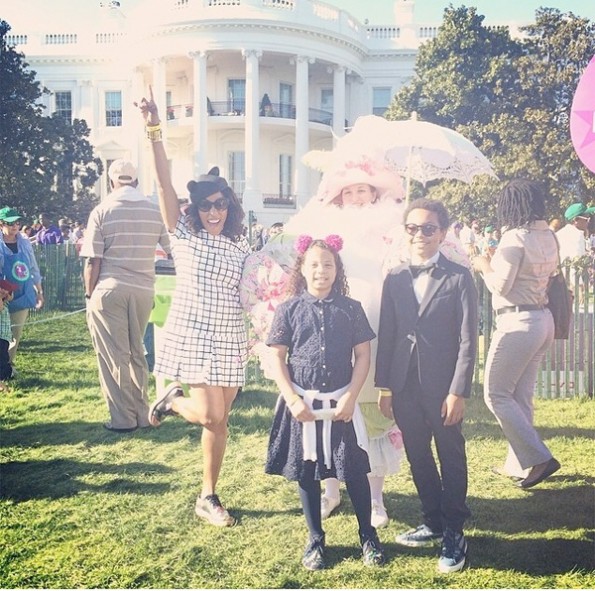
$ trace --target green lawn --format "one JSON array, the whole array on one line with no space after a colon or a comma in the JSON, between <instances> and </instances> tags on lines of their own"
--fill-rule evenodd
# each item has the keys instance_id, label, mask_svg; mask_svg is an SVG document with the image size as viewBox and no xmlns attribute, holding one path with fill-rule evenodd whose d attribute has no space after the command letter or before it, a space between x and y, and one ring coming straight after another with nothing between
<instances>
[{"instance_id":1,"label":"green lawn","mask_svg":"<svg viewBox=\"0 0 595 591\"><path fill-rule=\"evenodd\" d=\"M387 508L392 519L388 528L379 531L390 561L385 567L373 569L363 566L357 544L356 520L345 493L339 512L325 522L331 564L325 572L309 573L299 564L307 533L294 484L262 472L275 395L265 387L251 386L239 397L232 413L229 444L219 489L223 501L239 520L237 527L222 530L205 525L193 516L193 504L199 488L201 457L199 445L200 429L172 417L159 429L123 435L110 434L100 426L107 417L99 392L94 358L82 314L28 326L16 364L20 373L11 392L1 394L0 588L591 588L595 586L594 541L594 402L589 400L539 400L536 404L536 424L563 467L552 479L530 492L522 491L489 470L502 459L506 449L499 428L479 398L468 404L466 430L470 480L469 503L473 516L466 527L470 546L470 568L450 576L436 573L436 549L408 550L394 544L394 534L419 522L419 506L407 465L387 483Z\"/></svg>"}]
</instances>

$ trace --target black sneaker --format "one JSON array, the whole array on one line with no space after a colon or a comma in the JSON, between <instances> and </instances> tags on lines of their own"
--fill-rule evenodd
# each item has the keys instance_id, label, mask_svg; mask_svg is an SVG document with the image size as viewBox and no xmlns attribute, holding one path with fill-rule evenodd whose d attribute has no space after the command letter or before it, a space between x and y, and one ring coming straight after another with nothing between
<instances>
[{"instance_id":1,"label":"black sneaker","mask_svg":"<svg viewBox=\"0 0 595 591\"><path fill-rule=\"evenodd\" d=\"M316 539L310 541L306 547L303 556L302 563L305 568L309 570L315 571L324 569L325 567L324 555L325 547L324 539Z\"/></svg>"},{"instance_id":2,"label":"black sneaker","mask_svg":"<svg viewBox=\"0 0 595 591\"><path fill-rule=\"evenodd\" d=\"M414 529L412 529L396 536L395 541L402 545L410 547L417 547L428 546L441 541L443 536L442 532L433 531L429 526L423 524Z\"/></svg>"},{"instance_id":3,"label":"black sneaker","mask_svg":"<svg viewBox=\"0 0 595 591\"><path fill-rule=\"evenodd\" d=\"M385 560L385 557L383 549L378 539L369 539L364 542L362 546L362 553L363 561L366 566L378 566L384 564Z\"/></svg>"},{"instance_id":4,"label":"black sneaker","mask_svg":"<svg viewBox=\"0 0 595 591\"><path fill-rule=\"evenodd\" d=\"M447 528L445 532L441 547L441 554L438 563L438 571L442 573L449 573L461 570L465 565L467 554L467 543L462 532L457 532Z\"/></svg>"},{"instance_id":5,"label":"black sneaker","mask_svg":"<svg viewBox=\"0 0 595 591\"><path fill-rule=\"evenodd\" d=\"M157 398L150 408L148 418L151 425L157 427L165 417L177 414L172 409L172 403L175 398L184 396L183 390L178 382L171 382L164 391L161 396Z\"/></svg>"}]
</instances>

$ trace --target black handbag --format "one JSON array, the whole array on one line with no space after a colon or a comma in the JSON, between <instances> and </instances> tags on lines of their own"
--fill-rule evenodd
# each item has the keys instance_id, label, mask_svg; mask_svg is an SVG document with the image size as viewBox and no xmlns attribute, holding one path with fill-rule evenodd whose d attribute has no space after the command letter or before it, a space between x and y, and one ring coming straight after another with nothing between
<instances>
[{"instance_id":1,"label":"black handbag","mask_svg":"<svg viewBox=\"0 0 595 591\"><path fill-rule=\"evenodd\" d=\"M570 322L572 314L573 297L567 285L563 275L561 272L550 278L547 291L548 302L546 306L550 309L554 322L554 339L568 339L570 330Z\"/></svg>"},{"instance_id":2,"label":"black handbag","mask_svg":"<svg viewBox=\"0 0 595 591\"><path fill-rule=\"evenodd\" d=\"M570 331L570 323L572 315L573 299L573 295L568 287L565 279L560 267L559 246L557 238L554 234L558 247L558 273L550 278L548 285L547 292L548 301L547 306L550 310L554 321L554 339L568 339Z\"/></svg>"}]
</instances>

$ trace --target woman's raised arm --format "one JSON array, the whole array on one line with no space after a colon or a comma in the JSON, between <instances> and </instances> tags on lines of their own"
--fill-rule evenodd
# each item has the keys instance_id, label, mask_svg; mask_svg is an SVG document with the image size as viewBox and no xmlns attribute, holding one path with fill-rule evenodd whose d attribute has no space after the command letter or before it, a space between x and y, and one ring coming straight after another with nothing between
<instances>
[{"instance_id":1,"label":"woman's raised arm","mask_svg":"<svg viewBox=\"0 0 595 591\"><path fill-rule=\"evenodd\" d=\"M171 232L174 230L180 213L178 198L173 186L169 169L166 152L162 140L162 134L157 106L154 101L152 89L153 88L149 87L150 99L143 98L139 105L135 103L136 106L139 106L145 120L147 126L146 131L151 144L158 187L159 204L161 212L166 228Z\"/></svg>"}]
</instances>

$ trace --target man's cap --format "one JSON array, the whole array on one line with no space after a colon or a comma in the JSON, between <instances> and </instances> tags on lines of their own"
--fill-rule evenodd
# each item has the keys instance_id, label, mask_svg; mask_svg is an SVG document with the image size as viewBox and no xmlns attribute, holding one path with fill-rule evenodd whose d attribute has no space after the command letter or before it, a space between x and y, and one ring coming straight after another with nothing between
<instances>
[{"instance_id":1,"label":"man's cap","mask_svg":"<svg viewBox=\"0 0 595 591\"><path fill-rule=\"evenodd\" d=\"M0 220L8 223L12 223L23 218L16 209L8 207L3 207L5 208L0 209Z\"/></svg>"},{"instance_id":2,"label":"man's cap","mask_svg":"<svg viewBox=\"0 0 595 591\"><path fill-rule=\"evenodd\" d=\"M581 203L574 203L567 208L564 214L565 219L570 222L579 216L592 216L595 212L595 207L586 208L588 207L585 204Z\"/></svg>"},{"instance_id":3,"label":"man's cap","mask_svg":"<svg viewBox=\"0 0 595 591\"><path fill-rule=\"evenodd\" d=\"M117 159L110 165L108 173L109 178L115 183L118 182L122 184L130 184L137 180L138 176L136 167L132 162L122 159Z\"/></svg>"},{"instance_id":4,"label":"man's cap","mask_svg":"<svg viewBox=\"0 0 595 591\"><path fill-rule=\"evenodd\" d=\"M14 292L18 289L18 285L15 284L9 281L4 279L0 279L0 289L2 289L9 292Z\"/></svg>"}]
</instances>

